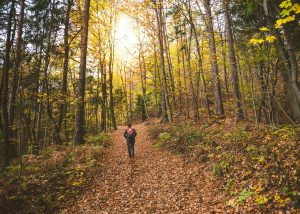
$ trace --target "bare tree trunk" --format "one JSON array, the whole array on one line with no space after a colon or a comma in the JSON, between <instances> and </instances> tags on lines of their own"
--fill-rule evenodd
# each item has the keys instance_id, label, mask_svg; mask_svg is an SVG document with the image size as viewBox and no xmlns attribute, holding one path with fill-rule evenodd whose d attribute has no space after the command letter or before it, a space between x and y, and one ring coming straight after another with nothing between
<instances>
[{"instance_id":1,"label":"bare tree trunk","mask_svg":"<svg viewBox=\"0 0 300 214\"><path fill-rule=\"evenodd\" d=\"M89 12L90 4L90 0L85 0L85 4L83 22L83 26L81 38L81 53L80 64L79 79L77 93L77 106L75 118L75 127L74 144L84 144L85 127L84 123L85 101L84 103L85 87L86 66L87 52L88 34Z\"/></svg>"},{"instance_id":2,"label":"bare tree trunk","mask_svg":"<svg viewBox=\"0 0 300 214\"><path fill-rule=\"evenodd\" d=\"M110 112L111 124L113 129L116 130L117 130L117 127L115 117L114 107L113 90L113 67L114 55L114 51L113 44L110 44L110 54L109 71L109 85L110 101L109 99L110 104L109 106Z\"/></svg>"},{"instance_id":3,"label":"bare tree trunk","mask_svg":"<svg viewBox=\"0 0 300 214\"><path fill-rule=\"evenodd\" d=\"M178 66L177 64L178 69L177 74L178 78L177 82L178 80L178 88L179 92L178 90L179 96L178 95L179 106L179 114L183 113L182 112L182 105L183 107L182 100L182 89L181 74L181 70L180 66L181 68L180 53L179 44L178 37L176 41L177 55L177 62Z\"/></svg>"},{"instance_id":4,"label":"bare tree trunk","mask_svg":"<svg viewBox=\"0 0 300 214\"><path fill-rule=\"evenodd\" d=\"M159 113L158 107L157 92L157 66L158 62L157 64L157 56L156 45L154 45L154 87L153 85L154 89L155 103L155 116L158 117Z\"/></svg>"},{"instance_id":5,"label":"bare tree trunk","mask_svg":"<svg viewBox=\"0 0 300 214\"><path fill-rule=\"evenodd\" d=\"M185 111L186 118L189 118L189 103L188 94L189 90L188 92L187 79L186 71L185 58L185 53L182 49L181 53L182 57L182 65L184 81L185 100L187 101L185 102L186 108L186 113ZM183 40L187 40L185 39L187 38L183 39L183 38L182 34L180 38L182 47L184 42ZM184 28L185 30L185 26L184 24Z\"/></svg>"},{"instance_id":6,"label":"bare tree trunk","mask_svg":"<svg viewBox=\"0 0 300 214\"><path fill-rule=\"evenodd\" d=\"M18 89L19 71L21 63L21 61L22 55L21 57L22 51L22 38L23 30L24 16L25 4L25 0L20 0L20 14L18 28L16 46L16 53L15 62L13 70L13 81L11 89L10 99L9 108L9 121L10 125L13 125L15 117L15 113L16 99L16 93Z\"/></svg>"},{"instance_id":7,"label":"bare tree trunk","mask_svg":"<svg viewBox=\"0 0 300 214\"><path fill-rule=\"evenodd\" d=\"M185 51L187 59L187 64L188 76L190 88L192 95L193 104L194 114L194 120L197 121L200 119L199 111L198 106L198 99L196 93L198 93L195 88L194 85L191 70L191 49L192 31L192 27L191 30L189 37L189 41L186 42L186 47Z\"/></svg>"},{"instance_id":8,"label":"bare tree trunk","mask_svg":"<svg viewBox=\"0 0 300 214\"><path fill-rule=\"evenodd\" d=\"M106 72L104 63L105 59L105 57L101 63L101 84L102 98L102 102L101 119L101 131L106 132L107 127L106 120L106 111L107 97L106 80Z\"/></svg>"},{"instance_id":9,"label":"bare tree trunk","mask_svg":"<svg viewBox=\"0 0 300 214\"><path fill-rule=\"evenodd\" d=\"M63 75L62 84L61 93L63 97L63 102L59 107L58 129L59 133L61 130L61 126L63 121L66 114L66 100L68 91L67 90L67 81L69 65L69 55L70 47L68 39L69 35L70 15L73 0L68 0L67 3L67 7L65 19L64 38L64 58L63 71Z\"/></svg>"},{"instance_id":10,"label":"bare tree trunk","mask_svg":"<svg viewBox=\"0 0 300 214\"><path fill-rule=\"evenodd\" d=\"M222 3L223 9L225 13L225 28L227 29L228 49L230 66L232 82L233 90L233 94L235 102L235 106L236 116L235 114L236 121L239 121L244 118L243 113L241 106L241 103L239 85L239 81L237 69L237 62L234 47L234 42L232 32L232 26L231 19L228 6L228 0L222 0Z\"/></svg>"},{"instance_id":11,"label":"bare tree trunk","mask_svg":"<svg viewBox=\"0 0 300 214\"><path fill-rule=\"evenodd\" d=\"M211 7L210 0L203 0L205 9L206 11L206 22L208 34L210 53L211 67L214 84L215 89L214 90L215 98L215 102L216 114L220 116L224 116L224 111L222 97L220 84L218 66L216 51L216 47L215 43L214 32L212 16L211 11Z\"/></svg>"},{"instance_id":12,"label":"bare tree trunk","mask_svg":"<svg viewBox=\"0 0 300 214\"><path fill-rule=\"evenodd\" d=\"M163 28L163 24L162 9L163 1L159 0L157 5L156 1L154 6L158 7L155 10L157 18L158 32L158 37L160 49L160 79L162 98L161 102L162 108L162 120L165 122L172 122L172 114L170 106L168 94L166 84L165 65L164 64L164 53Z\"/></svg>"},{"instance_id":13,"label":"bare tree trunk","mask_svg":"<svg viewBox=\"0 0 300 214\"><path fill-rule=\"evenodd\" d=\"M193 33L195 38L196 43L196 47L198 56L198 64L197 83L197 91L201 89L200 88L199 83L200 85L200 74L201 76L201 77L203 85L204 97L205 105L207 110L208 116L210 116L210 112L209 101L207 92L206 87L206 82L204 76L203 68L202 63L202 58L201 54L199 41L196 28L194 22L192 15L191 10L189 10L189 20L191 27ZM198 95L199 97L199 93L197 92L197 100L199 100ZM189 7L190 9L190 4Z\"/></svg>"},{"instance_id":14,"label":"bare tree trunk","mask_svg":"<svg viewBox=\"0 0 300 214\"><path fill-rule=\"evenodd\" d=\"M1 102L2 118L2 122L3 128L2 132L3 136L3 162L2 166L5 167L9 165L10 157L9 155L10 141L9 137L10 135L9 121L8 114L8 93L9 71L10 63L11 41L11 30L13 15L15 7L15 0L12 0L10 11L8 17L7 33L6 34L5 52L3 70L3 74L2 78L3 78L2 98Z\"/></svg>"},{"instance_id":15,"label":"bare tree trunk","mask_svg":"<svg viewBox=\"0 0 300 214\"><path fill-rule=\"evenodd\" d=\"M162 25L162 33L164 44L165 53L167 65L168 67L168 73L170 80L170 90L172 101L172 105L176 105L175 102L175 84L173 72L173 68L171 60L169 44L167 30L165 20L165 16L162 10L162 17L161 21Z\"/></svg>"}]
</instances>

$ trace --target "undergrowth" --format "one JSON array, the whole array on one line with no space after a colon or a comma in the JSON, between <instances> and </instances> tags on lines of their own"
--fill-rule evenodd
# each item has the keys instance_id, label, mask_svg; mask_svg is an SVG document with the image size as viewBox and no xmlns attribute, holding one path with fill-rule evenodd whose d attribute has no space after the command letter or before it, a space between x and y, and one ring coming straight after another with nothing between
<instances>
[{"instance_id":1,"label":"undergrowth","mask_svg":"<svg viewBox=\"0 0 300 214\"><path fill-rule=\"evenodd\" d=\"M110 142L110 137L104 133L96 136L88 137L86 145L77 146L51 146L44 150L43 154L38 156L34 155L27 155L22 157L22 164L17 160L8 167L5 172L0 175L0 213L53 213L62 208L63 204L76 197L92 180L94 175L98 173L101 168L102 160L104 156L105 148L109 146Z\"/></svg>"},{"instance_id":2,"label":"undergrowth","mask_svg":"<svg viewBox=\"0 0 300 214\"><path fill-rule=\"evenodd\" d=\"M261 210L266 209L295 210L299 205L300 181L300 162L299 129L290 126L286 126L274 129L270 129L252 126L249 128L250 124L239 124L239 128L235 128L235 125L230 126L224 120L218 124L210 125L206 124L202 125L198 125L190 123L183 123L170 125L163 127L161 125L155 126L150 129L150 135L154 140L156 146L163 149L167 149L174 153L183 155L191 160L200 162L211 166L211 171L215 176L224 181L224 188L227 192L230 199L227 203L228 206L235 207L241 206L244 209L251 206Z\"/></svg>"}]
</instances>

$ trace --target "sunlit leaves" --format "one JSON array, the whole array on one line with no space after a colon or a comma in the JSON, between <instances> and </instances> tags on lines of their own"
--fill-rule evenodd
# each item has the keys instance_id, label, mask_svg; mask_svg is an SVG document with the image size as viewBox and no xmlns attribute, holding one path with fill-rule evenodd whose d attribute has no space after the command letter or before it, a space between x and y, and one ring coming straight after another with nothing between
<instances>
[{"instance_id":1,"label":"sunlit leaves","mask_svg":"<svg viewBox=\"0 0 300 214\"><path fill-rule=\"evenodd\" d=\"M267 34L268 35L263 35L270 31L269 28L265 27L262 27L258 30L260 30L260 33L255 34L249 41L250 44L253 45L258 45L262 44L266 42L269 43L273 43L275 42L277 38L275 36Z\"/></svg>"},{"instance_id":2,"label":"sunlit leaves","mask_svg":"<svg viewBox=\"0 0 300 214\"><path fill-rule=\"evenodd\" d=\"M250 39L249 43L253 45L256 45L261 44L266 40L262 39L257 39L253 38L251 39Z\"/></svg>"},{"instance_id":3,"label":"sunlit leaves","mask_svg":"<svg viewBox=\"0 0 300 214\"><path fill-rule=\"evenodd\" d=\"M292 22L296 20L296 16L295 15L300 13L300 6L298 3L294 3L294 5L291 0L285 0L278 6L283 9L282 10L280 14L281 18L276 21L275 28L279 28L284 24L286 24Z\"/></svg>"},{"instance_id":4,"label":"sunlit leaves","mask_svg":"<svg viewBox=\"0 0 300 214\"><path fill-rule=\"evenodd\" d=\"M269 36L266 36L265 41L269 42L267 43L272 43L276 41L276 37L271 35L267 35Z\"/></svg>"},{"instance_id":5,"label":"sunlit leaves","mask_svg":"<svg viewBox=\"0 0 300 214\"><path fill-rule=\"evenodd\" d=\"M260 31L264 32L268 32L269 30L270 29L266 27L262 27L261 26Z\"/></svg>"},{"instance_id":6,"label":"sunlit leaves","mask_svg":"<svg viewBox=\"0 0 300 214\"><path fill-rule=\"evenodd\" d=\"M295 20L295 15L291 16L289 16L285 18L281 19L279 19L276 21L275 28L279 28L284 24L291 22Z\"/></svg>"}]
</instances>

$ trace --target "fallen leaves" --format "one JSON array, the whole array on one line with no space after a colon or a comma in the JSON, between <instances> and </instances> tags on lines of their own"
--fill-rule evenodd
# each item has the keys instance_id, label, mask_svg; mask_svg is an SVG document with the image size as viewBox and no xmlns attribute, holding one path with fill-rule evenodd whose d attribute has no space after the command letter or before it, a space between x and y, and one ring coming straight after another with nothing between
<instances>
[{"instance_id":1,"label":"fallen leaves","mask_svg":"<svg viewBox=\"0 0 300 214\"><path fill-rule=\"evenodd\" d=\"M166 151L161 151L153 146L148 136L145 124L135 126L138 133L136 145L136 156L135 160L129 160L126 145L122 136L122 129L113 133L112 134L114 144L110 149L109 153L106 159L106 169L101 177L97 178L95 185L90 188L96 192L92 195L90 190L83 195L79 201L75 203L74 207L69 209L67 213L154 213L203 213L224 208L225 204L224 200L225 192L220 190L221 185L219 181L213 178L208 167L195 163L186 163L180 156L174 155Z\"/></svg>"}]
</instances>

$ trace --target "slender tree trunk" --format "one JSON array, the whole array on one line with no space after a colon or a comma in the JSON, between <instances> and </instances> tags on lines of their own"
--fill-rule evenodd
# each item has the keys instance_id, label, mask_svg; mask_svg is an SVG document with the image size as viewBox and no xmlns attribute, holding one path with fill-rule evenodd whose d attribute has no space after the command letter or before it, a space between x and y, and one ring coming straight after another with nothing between
<instances>
[{"instance_id":1,"label":"slender tree trunk","mask_svg":"<svg viewBox=\"0 0 300 214\"><path fill-rule=\"evenodd\" d=\"M224 82L226 94L227 99L229 96L229 90L228 83L227 66L227 62L226 58L227 54L225 49L226 47L226 34L224 34L224 38L222 33L220 33L220 37L222 48L223 67L224 75Z\"/></svg>"},{"instance_id":2,"label":"slender tree trunk","mask_svg":"<svg viewBox=\"0 0 300 214\"><path fill-rule=\"evenodd\" d=\"M146 117L145 119L149 118L148 108L146 94L147 80L146 82L147 78L147 71L145 59L144 52L142 54L142 55L143 72L141 73L143 74L141 77L142 89L143 95L143 99L145 111L145 115Z\"/></svg>"},{"instance_id":3,"label":"slender tree trunk","mask_svg":"<svg viewBox=\"0 0 300 214\"><path fill-rule=\"evenodd\" d=\"M206 12L206 22L208 34L210 53L211 67L214 84L215 103L216 113L216 114L220 116L224 116L224 111L222 97L220 84L218 66L216 51L216 48L214 34L213 21L211 11L211 7L210 0L204 0L204 5Z\"/></svg>"},{"instance_id":4,"label":"slender tree trunk","mask_svg":"<svg viewBox=\"0 0 300 214\"><path fill-rule=\"evenodd\" d=\"M185 61L185 50L183 50L181 51L182 59L182 67L183 71L184 85L185 97L186 113L185 111L186 118L189 118L189 100L188 96L189 92L187 84L186 66L185 63L186 59ZM183 47L184 41L185 40L187 39L185 37L184 40L182 34L180 38L181 42L181 46ZM184 26L184 30L186 30L185 25Z\"/></svg>"},{"instance_id":5,"label":"slender tree trunk","mask_svg":"<svg viewBox=\"0 0 300 214\"><path fill-rule=\"evenodd\" d=\"M74 144L83 144L84 142L85 129L84 124L84 114L85 110L84 108L85 104L84 100L85 90L85 86L86 66L87 54L88 32L89 16L90 0L85 0L85 4L83 22L83 26L81 38L81 53L80 64L79 79L77 93L77 105L75 119L75 127Z\"/></svg>"},{"instance_id":6,"label":"slender tree trunk","mask_svg":"<svg viewBox=\"0 0 300 214\"><path fill-rule=\"evenodd\" d=\"M236 121L240 121L243 117L243 112L241 106L241 102L239 86L239 81L237 67L237 61L234 48L234 42L232 32L232 26L230 14L228 4L228 0L223 0L222 3L223 9L225 13L225 28L227 29L228 49L230 66L232 82L233 90L233 94L235 103L235 107L236 115L235 114Z\"/></svg>"},{"instance_id":7,"label":"slender tree trunk","mask_svg":"<svg viewBox=\"0 0 300 214\"><path fill-rule=\"evenodd\" d=\"M2 129L3 139L3 165L1 166L5 167L9 165L10 157L9 158L10 138L9 140L10 132L9 124L8 111L8 91L9 73L10 63L11 41L11 31L13 15L15 7L15 0L12 0L10 11L8 17L7 33L6 34L5 52L3 70L3 74L2 78L3 78L2 98L1 103L2 117L3 131Z\"/></svg>"},{"instance_id":8,"label":"slender tree trunk","mask_svg":"<svg viewBox=\"0 0 300 214\"><path fill-rule=\"evenodd\" d=\"M155 8L157 18L158 32L158 37L160 49L160 79L162 98L161 102L162 108L162 121L167 122L172 122L172 114L170 106L168 94L167 90L165 70L164 59L164 50L163 31L163 25L162 20L163 22L162 13L162 9L163 1L159 0L157 4L154 5L159 8Z\"/></svg>"},{"instance_id":9,"label":"slender tree trunk","mask_svg":"<svg viewBox=\"0 0 300 214\"><path fill-rule=\"evenodd\" d=\"M179 95L178 97L179 107L179 114L183 113L182 112L182 105L183 107L182 100L182 89L181 74L181 70L180 66L181 68L180 53L179 44L178 37L176 41L177 55L177 65L178 69L177 71L178 81L177 79L178 83L178 88L177 86Z\"/></svg>"},{"instance_id":10,"label":"slender tree trunk","mask_svg":"<svg viewBox=\"0 0 300 214\"><path fill-rule=\"evenodd\" d=\"M196 43L196 47L198 56L198 65L197 82L197 91L201 89L199 89L200 79L200 74L201 76L201 77L203 85L204 97L205 105L207 110L208 116L210 116L210 112L209 101L207 92L206 87L206 82L204 76L202 58L200 48L199 40L196 29L191 12L192 11L189 11L189 15L190 23L195 39ZM197 100L199 99L198 96L199 96L197 92Z\"/></svg>"},{"instance_id":11,"label":"slender tree trunk","mask_svg":"<svg viewBox=\"0 0 300 214\"><path fill-rule=\"evenodd\" d=\"M190 88L192 95L193 104L194 114L194 120L197 121L198 121L200 117L198 107L198 101L196 93L198 93L197 92L194 86L193 79L191 71L191 49L192 31L192 27L191 30L189 38L189 42L188 40L186 44L185 54L186 52L187 64L188 76Z\"/></svg>"},{"instance_id":12,"label":"slender tree trunk","mask_svg":"<svg viewBox=\"0 0 300 214\"><path fill-rule=\"evenodd\" d=\"M68 38L69 36L70 14L73 1L72 0L68 0L67 3L67 7L65 19L64 38L64 56L63 73L63 77L62 84L61 93L63 97L63 101L61 105L59 107L58 130L60 133L61 129L62 123L66 114L66 107L67 105L66 100L68 91L67 90L67 81L69 65L69 54L70 48Z\"/></svg>"},{"instance_id":13,"label":"slender tree trunk","mask_svg":"<svg viewBox=\"0 0 300 214\"><path fill-rule=\"evenodd\" d=\"M113 90L113 69L114 51L113 44L109 44L111 45L110 50L110 54L109 71L109 89L110 97L109 103L110 101L110 108L109 106L110 111L111 121L112 128L115 130L117 130L117 127L115 117L114 107Z\"/></svg>"},{"instance_id":14,"label":"slender tree trunk","mask_svg":"<svg viewBox=\"0 0 300 214\"><path fill-rule=\"evenodd\" d=\"M170 81L170 90L172 101L172 105L176 105L175 102L175 84L173 72L173 68L171 60L169 44L167 31L165 17L164 13L162 11L161 25L162 23L162 33L164 45L166 60L167 64L168 74Z\"/></svg>"},{"instance_id":15,"label":"slender tree trunk","mask_svg":"<svg viewBox=\"0 0 300 214\"><path fill-rule=\"evenodd\" d=\"M25 0L20 0L20 14L18 28L16 46L16 53L15 62L13 70L13 81L11 89L10 99L9 110L9 121L10 125L13 125L15 117L16 97L16 93L18 89L19 71L21 63L22 53L22 38L23 30L24 16L25 4Z\"/></svg>"},{"instance_id":16,"label":"slender tree trunk","mask_svg":"<svg viewBox=\"0 0 300 214\"><path fill-rule=\"evenodd\" d=\"M153 85L154 89L155 103L155 117L158 117L159 115L158 105L157 94L157 69L158 71L157 66L157 56L156 45L154 45L154 87Z\"/></svg>"},{"instance_id":17,"label":"slender tree trunk","mask_svg":"<svg viewBox=\"0 0 300 214\"><path fill-rule=\"evenodd\" d=\"M106 132L107 125L106 124L106 109L107 97L106 80L106 75L105 64L105 59L102 59L104 60L100 63L101 69L101 82L102 100L101 118L101 130L102 132Z\"/></svg>"}]
</instances>

